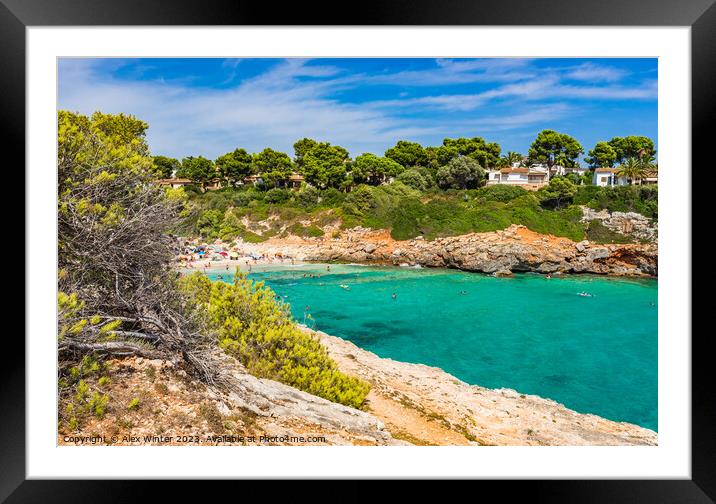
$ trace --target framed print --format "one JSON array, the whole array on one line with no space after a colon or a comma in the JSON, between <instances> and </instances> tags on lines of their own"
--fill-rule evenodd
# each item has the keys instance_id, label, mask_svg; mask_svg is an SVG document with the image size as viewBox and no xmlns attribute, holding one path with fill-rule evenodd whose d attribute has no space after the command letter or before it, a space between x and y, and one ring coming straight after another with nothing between
<instances>
[{"instance_id":1,"label":"framed print","mask_svg":"<svg viewBox=\"0 0 716 504\"><path fill-rule=\"evenodd\" d=\"M157 1L136 10L129 3L2 1L3 94L7 147L26 168L26 359L4 369L7 384L2 493L11 502L40 499L78 480L127 479L373 478L549 479L532 487L564 501L710 502L714 495L713 414L705 331L692 330L692 235L703 213L691 212L697 198L691 165L706 162L706 123L712 117L716 10L707 0L677 4L631 0L614 9L584 2L526 3L377 4L345 19L314 18L291 7L268 14L261 5L174 2L170 13ZM82 483L84 492L107 492L92 481ZM117 486L120 500L130 487Z\"/></svg>"}]
</instances>

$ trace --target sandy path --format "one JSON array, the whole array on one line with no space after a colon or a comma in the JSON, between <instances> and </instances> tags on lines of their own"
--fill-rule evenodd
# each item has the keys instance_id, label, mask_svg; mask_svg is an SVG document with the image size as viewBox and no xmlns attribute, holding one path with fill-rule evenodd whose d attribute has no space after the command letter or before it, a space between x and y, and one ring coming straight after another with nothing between
<instances>
[{"instance_id":1,"label":"sandy path","mask_svg":"<svg viewBox=\"0 0 716 504\"><path fill-rule=\"evenodd\" d=\"M381 420L394 438L403 440L416 445L467 445L471 444L465 436L445 426L439 419L431 417L414 409L405 406L396 400L372 390L368 396L368 411Z\"/></svg>"}]
</instances>

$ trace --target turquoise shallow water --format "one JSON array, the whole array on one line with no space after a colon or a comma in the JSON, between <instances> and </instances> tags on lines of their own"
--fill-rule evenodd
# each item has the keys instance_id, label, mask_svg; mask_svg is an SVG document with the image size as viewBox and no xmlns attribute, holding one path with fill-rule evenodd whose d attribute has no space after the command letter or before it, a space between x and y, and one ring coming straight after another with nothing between
<instances>
[{"instance_id":1,"label":"turquoise shallow water","mask_svg":"<svg viewBox=\"0 0 716 504\"><path fill-rule=\"evenodd\" d=\"M612 279L586 276L574 276L548 279L535 274L523 274L509 279L451 270L392 268L352 265L332 265L329 273L325 265L307 264L285 267L255 267L249 278L265 281L291 308L295 319L319 330L347 339L379 356L439 367L466 382L492 388L507 388L556 400L577 411L596 414L612 420L626 421L657 430L657 280ZM577 296L585 290L593 297Z\"/></svg>"}]
</instances>

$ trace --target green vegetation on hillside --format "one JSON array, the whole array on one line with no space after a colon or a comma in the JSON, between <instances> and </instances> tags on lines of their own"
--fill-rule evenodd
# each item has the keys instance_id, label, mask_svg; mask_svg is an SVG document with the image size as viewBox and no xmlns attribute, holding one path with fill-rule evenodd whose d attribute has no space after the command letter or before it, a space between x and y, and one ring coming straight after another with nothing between
<instances>
[{"instance_id":1,"label":"green vegetation on hillside","mask_svg":"<svg viewBox=\"0 0 716 504\"><path fill-rule=\"evenodd\" d=\"M269 198L269 192L253 189L226 189L204 193L190 193L190 212L178 232L210 238L232 239L239 237L248 242L260 242L274 236L296 235L306 237L322 236L325 225L332 224L343 229L359 226L377 229L389 229L393 238L403 240L421 236L429 240L439 237L504 229L512 224L521 224L536 232L563 236L579 242L587 236L587 226L581 222L582 213L579 204L598 210L634 211L653 219L657 218L657 188L653 186L623 186L608 188L575 185L565 177L557 177L546 188L532 192L516 186L496 185L475 189L442 191L434 187L423 191L398 181L378 186L360 185L347 194L333 189L319 190L307 185L298 191L272 189L284 192L280 198ZM595 242L605 242L609 235L592 233Z\"/></svg>"},{"instance_id":2,"label":"green vegetation on hillside","mask_svg":"<svg viewBox=\"0 0 716 504\"><path fill-rule=\"evenodd\" d=\"M537 134L526 157L514 151L501 155L501 145L481 138L445 138L441 145L425 147L415 142L400 140L381 155L365 153L353 159L345 148L308 138L294 142L294 156L267 148L253 155L240 148L218 157L213 163L201 157L187 157L182 162L161 156L154 157L156 170L164 174L178 166L176 173L191 178L195 184L184 187L191 201L183 223L175 229L179 234L197 235L207 239L240 239L253 243L288 234L306 237L322 237L326 223L343 228L358 226L389 230L395 239L405 239L422 236L428 239L471 232L502 230L512 224L522 224L535 231L578 240L584 239L587 228L576 205L586 205L592 208L638 212L650 218L657 219L657 187L623 186L607 188L591 187L592 172L551 176L549 184L535 192L500 184L486 187L487 169L518 166L528 167L535 163L550 167L577 168L584 150L579 141L567 134L551 130L543 130ZM628 136L597 142L586 159L592 167L619 164L619 175L637 183L656 168L654 142L644 136ZM208 182L220 185L220 190L206 192ZM591 233L598 237L606 237L604 233Z\"/></svg>"},{"instance_id":3,"label":"green vegetation on hillside","mask_svg":"<svg viewBox=\"0 0 716 504\"><path fill-rule=\"evenodd\" d=\"M596 210L608 210L612 212L636 212L654 220L658 220L658 187L654 185L647 185L643 186L624 186L608 187L586 186L580 187L573 200L574 205L585 205Z\"/></svg>"}]
</instances>

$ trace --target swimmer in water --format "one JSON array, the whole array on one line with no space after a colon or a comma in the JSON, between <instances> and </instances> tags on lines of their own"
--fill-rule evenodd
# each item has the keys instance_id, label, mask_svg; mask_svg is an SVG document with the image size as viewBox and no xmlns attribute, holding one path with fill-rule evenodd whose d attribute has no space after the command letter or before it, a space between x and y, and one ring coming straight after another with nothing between
<instances>
[{"instance_id":1,"label":"swimmer in water","mask_svg":"<svg viewBox=\"0 0 716 504\"><path fill-rule=\"evenodd\" d=\"M397 299L397 295L396 293L392 293L392 299Z\"/></svg>"}]
</instances>

